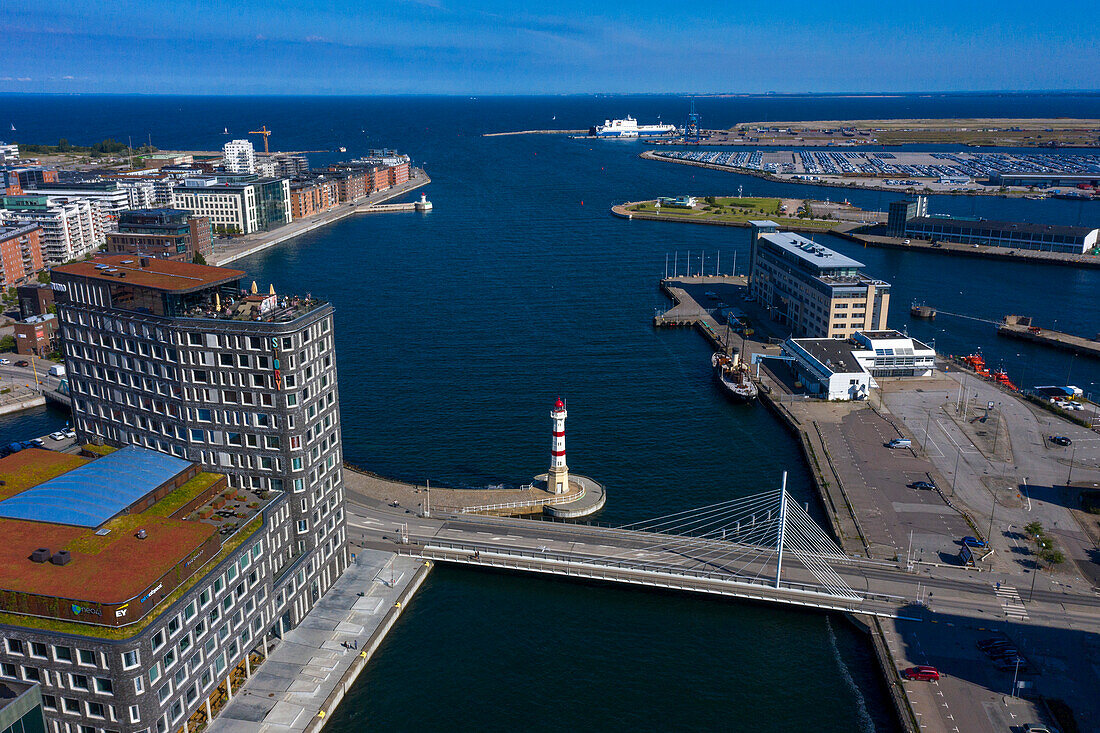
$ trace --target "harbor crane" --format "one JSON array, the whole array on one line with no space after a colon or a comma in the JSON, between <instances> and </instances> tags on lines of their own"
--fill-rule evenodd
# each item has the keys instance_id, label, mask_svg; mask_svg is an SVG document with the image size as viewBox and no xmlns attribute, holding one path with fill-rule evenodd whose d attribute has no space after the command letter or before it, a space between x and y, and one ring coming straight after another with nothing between
<instances>
[{"instance_id":1,"label":"harbor crane","mask_svg":"<svg viewBox=\"0 0 1100 733\"><path fill-rule=\"evenodd\" d=\"M264 146L264 153L267 154L269 153L269 146L268 139L271 133L271 131L266 128L266 125L263 125L261 130L254 131L250 131L249 134L259 134L263 136Z\"/></svg>"}]
</instances>

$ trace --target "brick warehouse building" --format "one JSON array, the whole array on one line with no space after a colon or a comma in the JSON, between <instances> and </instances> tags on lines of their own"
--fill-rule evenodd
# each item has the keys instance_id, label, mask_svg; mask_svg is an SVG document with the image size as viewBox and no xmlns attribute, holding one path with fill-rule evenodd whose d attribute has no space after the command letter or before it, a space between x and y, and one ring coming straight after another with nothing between
<instances>
[{"instance_id":1,"label":"brick warehouse building","mask_svg":"<svg viewBox=\"0 0 1100 733\"><path fill-rule=\"evenodd\" d=\"M36 224L17 224L10 226L0 226L0 275L2 275L4 288L19 284L44 268L41 246L41 227Z\"/></svg>"},{"instance_id":2,"label":"brick warehouse building","mask_svg":"<svg viewBox=\"0 0 1100 733\"><path fill-rule=\"evenodd\" d=\"M206 471L190 462L133 445L119 450L90 445L81 456L30 448L0 460L0 522L5 538L0 553L5 572L0 584L0 636L0 678L39 684L48 728L53 733L163 733L201 724L222 704L238 678L266 651L270 633L278 635L295 587L308 583L306 568L296 562L291 531L290 497L283 492L230 489L226 476Z\"/></svg>"},{"instance_id":3,"label":"brick warehouse building","mask_svg":"<svg viewBox=\"0 0 1100 733\"><path fill-rule=\"evenodd\" d=\"M296 626L348 565L332 305L315 299L242 292L240 270L145 258L110 255L53 269L53 282L66 290L58 295L60 334L78 439L118 446L138 445L200 464L206 469L226 475L231 489L282 492L289 497L286 531L291 564L273 580L273 590L289 599L275 624L281 629Z\"/></svg>"}]
</instances>

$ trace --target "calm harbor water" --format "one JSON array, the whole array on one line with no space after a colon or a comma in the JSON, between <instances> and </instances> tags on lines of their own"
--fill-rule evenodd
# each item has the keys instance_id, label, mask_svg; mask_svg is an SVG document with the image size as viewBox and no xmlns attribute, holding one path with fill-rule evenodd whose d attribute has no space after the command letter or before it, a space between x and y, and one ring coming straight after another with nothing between
<instances>
[{"instance_id":1,"label":"calm harbor water","mask_svg":"<svg viewBox=\"0 0 1100 733\"><path fill-rule=\"evenodd\" d=\"M432 213L351 218L235 264L266 288L322 294L336 305L345 458L385 475L457 485L520 483L545 467L549 405L557 394L569 399L569 466L607 484L610 497L602 521L632 521L775 487L784 469L802 500L813 501L808 476L788 435L762 408L727 405L710 382L708 348L692 331L653 331L653 309L668 306L656 288L668 252L712 268L747 262L748 230L619 221L608 214L611 203L670 194L776 194L849 200L867 208L886 208L890 194L777 184L746 176L639 160L637 142L572 140L563 136L481 137L482 132L552 127L584 128L607 117L680 120L689 102L672 97L450 98L184 98L12 97L1 100L28 143L151 137L160 148L216 149L225 125L237 135L267 123L275 149L348 149L348 156L386 145L408 152L435 180L426 190L436 207ZM889 709L864 640L844 619L721 601L438 567L329 726L349 731L368 725L411 728L712 728L735 721L755 729L893 730ZM991 324L943 316L934 323L908 321L907 304L915 297L948 311L997 320L1008 312L1031 314L1064 330L1090 335L1100 329L1100 272L868 249L826 236L825 243L866 263L869 272L895 283L891 322L953 354L979 347L1021 384L1074 383L1089 391L1100 389L1098 363L998 338ZM965 95L880 98L734 98L699 100L707 125L727 126L741 120L965 116L1100 116L1100 96L1021 97ZM1100 204L940 197L929 202L933 211L1055 223L1100 224ZM65 421L61 412L43 410L23 418L0 418L0 442L38 434ZM331 153L310 155L318 164L344 156Z\"/></svg>"}]
</instances>

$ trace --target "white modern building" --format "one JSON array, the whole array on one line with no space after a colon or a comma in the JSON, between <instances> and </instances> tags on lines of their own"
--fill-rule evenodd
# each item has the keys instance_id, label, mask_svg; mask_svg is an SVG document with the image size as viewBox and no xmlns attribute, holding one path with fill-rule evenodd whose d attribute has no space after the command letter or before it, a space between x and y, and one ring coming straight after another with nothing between
<instances>
[{"instance_id":1,"label":"white modern building","mask_svg":"<svg viewBox=\"0 0 1100 733\"><path fill-rule=\"evenodd\" d=\"M153 181L146 179L119 179L117 183L119 187L127 192L129 201L128 209L143 209L156 207L158 203L157 191Z\"/></svg>"},{"instance_id":2,"label":"white modern building","mask_svg":"<svg viewBox=\"0 0 1100 733\"><path fill-rule=\"evenodd\" d=\"M230 140L223 145L223 155L225 168L229 173L240 174L244 173L251 174L256 173L255 152L252 143L245 139Z\"/></svg>"},{"instance_id":3,"label":"white modern building","mask_svg":"<svg viewBox=\"0 0 1100 733\"><path fill-rule=\"evenodd\" d=\"M193 215L209 217L212 230L219 234L249 234L279 227L291 221L291 202L289 181L285 179L260 179L242 180L238 177L209 176L188 178L178 183L173 192L173 207L190 211Z\"/></svg>"},{"instance_id":4,"label":"white modern building","mask_svg":"<svg viewBox=\"0 0 1100 733\"><path fill-rule=\"evenodd\" d=\"M850 340L864 348L854 348L852 353L862 367L874 377L924 377L931 376L935 367L935 349L896 330L857 331Z\"/></svg>"},{"instance_id":5,"label":"white modern building","mask_svg":"<svg viewBox=\"0 0 1100 733\"><path fill-rule=\"evenodd\" d=\"M17 144L8 144L0 141L0 163L9 163L19 161L19 152Z\"/></svg>"},{"instance_id":6,"label":"white modern building","mask_svg":"<svg viewBox=\"0 0 1100 733\"><path fill-rule=\"evenodd\" d=\"M44 264L55 265L89 255L105 242L105 231L101 211L91 200L81 198L73 199L41 195L24 195L0 197L0 221L17 221L37 224L43 228L40 240Z\"/></svg>"},{"instance_id":7,"label":"white modern building","mask_svg":"<svg viewBox=\"0 0 1100 733\"><path fill-rule=\"evenodd\" d=\"M932 375L935 364L935 351L930 347L895 330L857 332L845 340L828 338L788 339L782 346L783 355L789 358L793 374L808 392L829 400L859 400L867 398L871 389L879 386L876 378L926 377Z\"/></svg>"},{"instance_id":8,"label":"white modern building","mask_svg":"<svg viewBox=\"0 0 1100 733\"><path fill-rule=\"evenodd\" d=\"M84 199L90 201L100 210L105 222L115 219L120 212L133 208L130 192L115 181L94 180L88 181L57 183L42 183L24 187L24 192L29 195L44 195L52 197L63 197L70 200Z\"/></svg>"}]
</instances>

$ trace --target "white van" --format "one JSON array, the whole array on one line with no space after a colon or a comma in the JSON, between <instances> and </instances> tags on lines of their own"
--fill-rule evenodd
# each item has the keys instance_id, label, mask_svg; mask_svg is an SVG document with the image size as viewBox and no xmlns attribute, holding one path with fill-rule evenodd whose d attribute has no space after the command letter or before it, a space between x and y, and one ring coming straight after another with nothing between
<instances>
[{"instance_id":1,"label":"white van","mask_svg":"<svg viewBox=\"0 0 1100 733\"><path fill-rule=\"evenodd\" d=\"M901 438L897 438L890 441L886 444L889 448L893 449L902 448L909 448L913 445L910 439Z\"/></svg>"}]
</instances>

